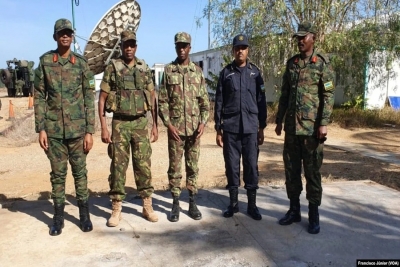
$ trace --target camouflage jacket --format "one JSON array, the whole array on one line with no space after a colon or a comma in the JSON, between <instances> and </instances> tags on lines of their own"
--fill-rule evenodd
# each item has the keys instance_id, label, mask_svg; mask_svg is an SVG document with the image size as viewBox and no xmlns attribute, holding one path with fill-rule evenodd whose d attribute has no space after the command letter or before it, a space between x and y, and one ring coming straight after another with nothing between
<instances>
[{"instance_id":1,"label":"camouflage jacket","mask_svg":"<svg viewBox=\"0 0 400 267\"><path fill-rule=\"evenodd\" d=\"M296 55L288 60L283 78L278 110L276 118L276 123L282 123L285 116L285 121L284 130L288 133L298 135L304 135L309 136L316 135L319 126L327 125L333 109L334 99L334 84L335 74L327 57L316 52L315 51L303 68L300 65L300 54Z\"/></svg>"},{"instance_id":2,"label":"camouflage jacket","mask_svg":"<svg viewBox=\"0 0 400 267\"><path fill-rule=\"evenodd\" d=\"M205 80L201 68L197 66L192 62L189 62L187 68L183 67L175 60L175 61L165 66L160 88L158 100L159 112L161 118L166 128L170 124L177 128L179 135L186 136L190 136L194 134L198 127L199 123L206 123L209 116L209 99L205 84Z\"/></svg>"},{"instance_id":3,"label":"camouflage jacket","mask_svg":"<svg viewBox=\"0 0 400 267\"><path fill-rule=\"evenodd\" d=\"M131 67L127 66L122 57L111 62L105 69L102 81L100 85L101 90L107 93L109 98L115 98L115 109L114 113L120 115L133 116L140 115L151 109L151 104L150 94L154 89L151 71L145 61L135 57L135 65Z\"/></svg>"},{"instance_id":4,"label":"camouflage jacket","mask_svg":"<svg viewBox=\"0 0 400 267\"><path fill-rule=\"evenodd\" d=\"M71 52L68 59L62 59L59 55L57 50L53 50L48 52L41 56L39 65L35 71L34 88L35 86L34 100L35 122L35 129L37 133L45 129L48 137L69 139L83 136L87 133L95 133L94 87L95 87L94 77L86 61L81 55Z\"/></svg>"}]
</instances>

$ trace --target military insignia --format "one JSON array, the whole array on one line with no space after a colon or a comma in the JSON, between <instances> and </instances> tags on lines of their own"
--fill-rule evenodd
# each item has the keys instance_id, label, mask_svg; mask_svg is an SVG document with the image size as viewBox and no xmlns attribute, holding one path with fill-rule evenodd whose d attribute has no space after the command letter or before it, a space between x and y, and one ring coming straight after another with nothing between
<instances>
[{"instance_id":1,"label":"military insignia","mask_svg":"<svg viewBox=\"0 0 400 267\"><path fill-rule=\"evenodd\" d=\"M90 80L89 79L89 84L90 88L94 88L95 87L95 83L94 79Z\"/></svg>"},{"instance_id":2,"label":"military insignia","mask_svg":"<svg viewBox=\"0 0 400 267\"><path fill-rule=\"evenodd\" d=\"M331 81L324 83L324 88L327 90L335 88L334 87L333 82Z\"/></svg>"},{"instance_id":3,"label":"military insignia","mask_svg":"<svg viewBox=\"0 0 400 267\"><path fill-rule=\"evenodd\" d=\"M245 40L244 39L244 37L242 35L237 38L241 41Z\"/></svg>"},{"instance_id":4,"label":"military insignia","mask_svg":"<svg viewBox=\"0 0 400 267\"><path fill-rule=\"evenodd\" d=\"M262 85L261 86L261 92L265 93L263 92L265 92L265 88L264 84Z\"/></svg>"}]
</instances>

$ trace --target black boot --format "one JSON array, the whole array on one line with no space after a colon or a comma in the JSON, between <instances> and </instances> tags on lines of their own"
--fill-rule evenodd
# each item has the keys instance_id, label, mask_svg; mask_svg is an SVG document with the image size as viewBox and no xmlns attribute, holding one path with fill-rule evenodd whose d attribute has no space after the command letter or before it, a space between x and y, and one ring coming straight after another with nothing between
<instances>
[{"instance_id":1,"label":"black boot","mask_svg":"<svg viewBox=\"0 0 400 267\"><path fill-rule=\"evenodd\" d=\"M229 190L230 202L230 204L225 211L224 210L223 216L227 218L231 217L236 213L239 211L238 202L238 188L234 188Z\"/></svg>"},{"instance_id":2,"label":"black boot","mask_svg":"<svg viewBox=\"0 0 400 267\"><path fill-rule=\"evenodd\" d=\"M294 222L300 222L301 220L300 206L300 202L298 198L294 199L290 199L290 208L284 217L279 220L279 224L282 225L289 225L293 223Z\"/></svg>"},{"instance_id":3,"label":"black boot","mask_svg":"<svg viewBox=\"0 0 400 267\"><path fill-rule=\"evenodd\" d=\"M172 209L170 213L170 218L168 219L172 222L176 222L179 221L180 206L179 205L179 197L175 196L173 196L173 204Z\"/></svg>"},{"instance_id":4,"label":"black boot","mask_svg":"<svg viewBox=\"0 0 400 267\"><path fill-rule=\"evenodd\" d=\"M50 229L49 234L52 236L56 236L61 234L62 233L62 229L64 226L64 212L65 204L54 204L54 209L53 224Z\"/></svg>"},{"instance_id":5,"label":"black boot","mask_svg":"<svg viewBox=\"0 0 400 267\"><path fill-rule=\"evenodd\" d=\"M319 218L318 205L313 204L309 203L309 218L308 233L313 234L318 234L320 231Z\"/></svg>"},{"instance_id":6,"label":"black boot","mask_svg":"<svg viewBox=\"0 0 400 267\"><path fill-rule=\"evenodd\" d=\"M261 220L262 218L261 214L260 214L258 209L256 205L256 190L254 189L252 190L247 190L248 202L247 214L251 216L254 220Z\"/></svg>"},{"instance_id":7,"label":"black boot","mask_svg":"<svg viewBox=\"0 0 400 267\"><path fill-rule=\"evenodd\" d=\"M189 200L189 208L188 213L191 218L195 220L199 220L202 219L202 215L200 211L199 211L195 202L195 197L194 195L190 195Z\"/></svg>"},{"instance_id":8,"label":"black boot","mask_svg":"<svg viewBox=\"0 0 400 267\"><path fill-rule=\"evenodd\" d=\"M80 227L83 232L89 232L93 230L93 226L91 221L90 218L88 203L87 199L86 201L78 200L79 213L80 221Z\"/></svg>"}]
</instances>

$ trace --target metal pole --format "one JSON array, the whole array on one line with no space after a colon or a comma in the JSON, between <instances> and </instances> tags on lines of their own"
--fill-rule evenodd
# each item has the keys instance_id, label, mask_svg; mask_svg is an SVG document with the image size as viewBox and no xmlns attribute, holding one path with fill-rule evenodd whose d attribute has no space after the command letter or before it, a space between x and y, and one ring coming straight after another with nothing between
<instances>
[{"instance_id":1,"label":"metal pole","mask_svg":"<svg viewBox=\"0 0 400 267\"><path fill-rule=\"evenodd\" d=\"M211 0L209 0L208 5L208 49L212 48L211 47L210 40L210 14Z\"/></svg>"},{"instance_id":2,"label":"metal pole","mask_svg":"<svg viewBox=\"0 0 400 267\"><path fill-rule=\"evenodd\" d=\"M75 27L75 20L74 5L74 0L71 0L72 10L72 25L75 33L76 30ZM75 43L76 45L75 34L74 36L74 42L73 51L76 52L76 50Z\"/></svg>"}]
</instances>

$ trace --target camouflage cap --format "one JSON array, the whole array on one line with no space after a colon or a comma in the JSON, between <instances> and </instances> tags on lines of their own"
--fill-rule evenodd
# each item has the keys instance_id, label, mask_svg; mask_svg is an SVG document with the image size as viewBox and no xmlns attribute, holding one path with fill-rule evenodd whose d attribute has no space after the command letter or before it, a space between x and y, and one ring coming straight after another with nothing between
<instances>
[{"instance_id":1,"label":"camouflage cap","mask_svg":"<svg viewBox=\"0 0 400 267\"><path fill-rule=\"evenodd\" d=\"M189 34L185 32L178 32L175 36L174 38L175 44L180 42L183 43L191 43L191 38L190 34Z\"/></svg>"},{"instance_id":2,"label":"camouflage cap","mask_svg":"<svg viewBox=\"0 0 400 267\"><path fill-rule=\"evenodd\" d=\"M56 33L62 30L67 29L72 30L70 31L74 32L74 30L71 22L67 19L61 18L63 19L59 19L55 22L54 29L54 33Z\"/></svg>"},{"instance_id":3,"label":"camouflage cap","mask_svg":"<svg viewBox=\"0 0 400 267\"><path fill-rule=\"evenodd\" d=\"M298 30L293 36L293 37L300 36L304 36L308 34L306 33L312 33L316 34L317 32L317 30L313 23L309 22L310 21L306 21L301 23L298 25Z\"/></svg>"},{"instance_id":4,"label":"camouflage cap","mask_svg":"<svg viewBox=\"0 0 400 267\"><path fill-rule=\"evenodd\" d=\"M249 46L248 40L247 36L243 34L240 34L238 35L233 38L233 42L232 43L233 47L238 46Z\"/></svg>"},{"instance_id":5,"label":"camouflage cap","mask_svg":"<svg viewBox=\"0 0 400 267\"><path fill-rule=\"evenodd\" d=\"M128 30L126 30L121 32L121 41L124 42L128 40L133 40L137 41L135 32Z\"/></svg>"}]
</instances>

